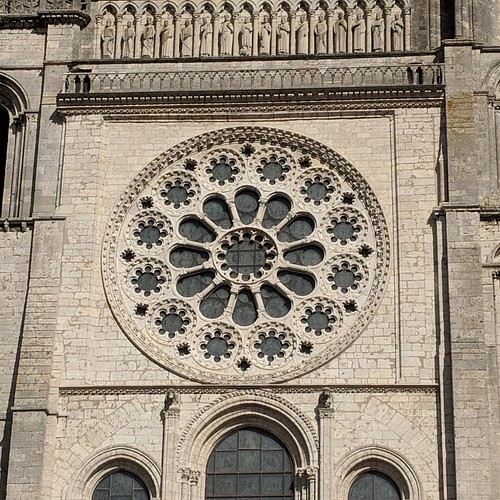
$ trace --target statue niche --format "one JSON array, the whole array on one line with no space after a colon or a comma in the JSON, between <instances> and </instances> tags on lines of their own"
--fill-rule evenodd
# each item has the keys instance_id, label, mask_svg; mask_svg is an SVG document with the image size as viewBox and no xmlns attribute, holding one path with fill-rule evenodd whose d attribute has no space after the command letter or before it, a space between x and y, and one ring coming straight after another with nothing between
<instances>
[{"instance_id":1,"label":"statue niche","mask_svg":"<svg viewBox=\"0 0 500 500\"><path fill-rule=\"evenodd\" d=\"M213 29L212 22L210 14L207 13L201 17L200 34L200 55L203 57L208 57L212 55L213 33Z\"/></svg>"}]
</instances>

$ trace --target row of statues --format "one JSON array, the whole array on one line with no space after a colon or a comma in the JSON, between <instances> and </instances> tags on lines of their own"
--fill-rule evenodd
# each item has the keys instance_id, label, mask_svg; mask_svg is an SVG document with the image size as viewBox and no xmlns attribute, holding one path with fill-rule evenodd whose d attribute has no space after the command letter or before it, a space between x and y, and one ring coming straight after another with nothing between
<instances>
[{"instance_id":1,"label":"row of statues","mask_svg":"<svg viewBox=\"0 0 500 500\"><path fill-rule=\"evenodd\" d=\"M119 24L111 14L101 17L101 58L151 58L232 56L347 53L352 52L400 51L408 49L409 36L407 22L399 12L376 12L368 16L360 9L348 16L340 10L328 16L322 11L308 15L303 11L292 17L283 11L273 16L266 12L253 16L246 12L235 17L225 10L218 16L209 15L168 17L156 16L122 18Z\"/></svg>"}]
</instances>

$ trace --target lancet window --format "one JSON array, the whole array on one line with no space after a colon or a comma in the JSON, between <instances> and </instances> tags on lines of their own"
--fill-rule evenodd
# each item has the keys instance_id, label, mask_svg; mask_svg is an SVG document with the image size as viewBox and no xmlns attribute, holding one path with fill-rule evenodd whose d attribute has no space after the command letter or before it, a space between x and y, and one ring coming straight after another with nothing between
<instances>
[{"instance_id":1,"label":"lancet window","mask_svg":"<svg viewBox=\"0 0 500 500\"><path fill-rule=\"evenodd\" d=\"M105 59L126 59L214 57L231 57L340 54L344 53L389 52L405 51L410 49L410 7L407 0L388 2L384 0L359 1L348 4L334 0L329 2L323 1L313 4L301 2L291 6L285 2L263 5L258 7L246 2L239 5L222 4L215 11L211 4L202 2L195 6L189 4L179 9L170 4L160 8L151 3L140 9L128 3L120 12L111 4L104 5L96 19L96 56Z\"/></svg>"}]
</instances>

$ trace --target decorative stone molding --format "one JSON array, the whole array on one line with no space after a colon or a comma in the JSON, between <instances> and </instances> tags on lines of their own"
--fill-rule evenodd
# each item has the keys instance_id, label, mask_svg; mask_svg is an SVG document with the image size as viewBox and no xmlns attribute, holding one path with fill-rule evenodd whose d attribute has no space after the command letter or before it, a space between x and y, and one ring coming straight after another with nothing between
<instances>
[{"instance_id":1,"label":"decorative stone molding","mask_svg":"<svg viewBox=\"0 0 500 500\"><path fill-rule=\"evenodd\" d=\"M308 464L315 465L319 439L315 427L311 421L303 412L290 402L270 391L264 391L256 390L239 390L229 392L197 411L189 420L181 433L177 447L177 459L201 467L207 462L208 456L216 442L224 435L237 428L252 425L268 430L286 444L297 466L304 466Z\"/></svg>"},{"instance_id":2,"label":"decorative stone molding","mask_svg":"<svg viewBox=\"0 0 500 500\"><path fill-rule=\"evenodd\" d=\"M373 315L387 278L389 238L381 209L371 189L352 166L332 150L305 137L273 129L244 127L212 132L183 143L160 156L138 175L115 208L106 232L103 257L103 271L107 297L118 321L130 339L146 354L164 367L191 379L210 383L283 381L320 366L342 351L359 336ZM168 245L169 236L161 232L171 226L178 236ZM161 215L150 218L151 205ZM258 181L252 177L254 169L261 172ZM219 186L215 197L212 185L217 179ZM162 241L163 254L153 249ZM350 240L350 246L342 240L344 232ZM343 212L351 214L344 221ZM148 200L146 212L143 200Z\"/></svg>"},{"instance_id":3,"label":"decorative stone molding","mask_svg":"<svg viewBox=\"0 0 500 500\"><path fill-rule=\"evenodd\" d=\"M59 388L60 395L70 397L85 397L91 395L126 395L145 394L156 395L165 393L166 388L162 386L122 386L66 387ZM360 386L346 385L344 386L330 386L329 391L333 394L355 394L357 393L366 394L437 394L440 388L436 385L398 385ZM322 392L323 386L295 386L291 385L283 386L278 386L266 384L262 384L258 386L264 390L269 389L278 394L315 394ZM230 386L224 385L213 387L206 387L183 385L175 388L177 393L182 394L212 394L219 395L235 388L234 384ZM250 388L240 387L241 390L247 390Z\"/></svg>"}]
</instances>

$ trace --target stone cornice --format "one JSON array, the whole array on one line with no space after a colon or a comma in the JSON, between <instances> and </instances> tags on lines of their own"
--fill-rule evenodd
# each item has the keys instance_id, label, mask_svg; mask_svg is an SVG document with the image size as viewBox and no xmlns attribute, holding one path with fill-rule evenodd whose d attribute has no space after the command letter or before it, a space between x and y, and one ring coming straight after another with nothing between
<instances>
[{"instance_id":1,"label":"stone cornice","mask_svg":"<svg viewBox=\"0 0 500 500\"><path fill-rule=\"evenodd\" d=\"M83 27L87 26L91 19L87 13L79 10L55 10L51 11L48 10L44 11L39 11L35 13L24 14L20 13L14 14L0 14L0 28L9 28L30 29L42 27L54 24L71 24Z\"/></svg>"},{"instance_id":2,"label":"stone cornice","mask_svg":"<svg viewBox=\"0 0 500 500\"><path fill-rule=\"evenodd\" d=\"M314 113L341 110L409 108L418 107L441 107L443 102L443 86L409 86L396 88L378 87L365 88L319 89L287 89L239 90L141 93L125 92L120 93L60 94L57 99L57 108L60 114L67 115L93 114L114 115L145 115L194 116L219 115L226 116L253 115L279 112L288 113Z\"/></svg>"}]
</instances>

